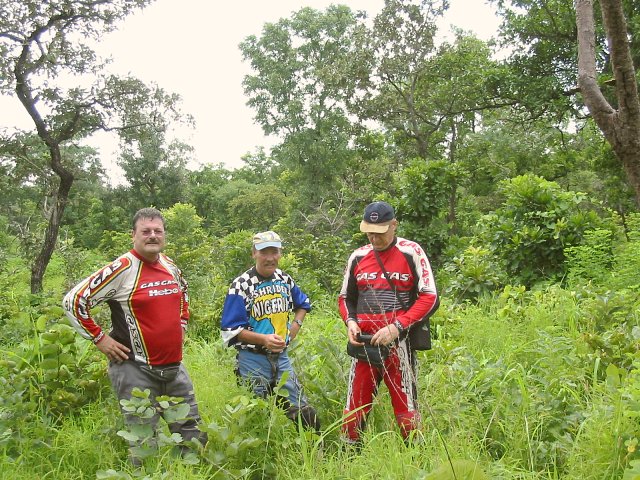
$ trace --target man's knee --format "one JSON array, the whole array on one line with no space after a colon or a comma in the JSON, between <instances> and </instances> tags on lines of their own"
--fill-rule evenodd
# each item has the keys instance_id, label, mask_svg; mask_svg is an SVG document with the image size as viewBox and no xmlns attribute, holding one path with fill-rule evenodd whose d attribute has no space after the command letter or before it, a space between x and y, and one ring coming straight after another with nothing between
<instances>
[{"instance_id":1,"label":"man's knee","mask_svg":"<svg viewBox=\"0 0 640 480\"><path fill-rule=\"evenodd\" d=\"M415 411L401 414L396 414L396 420L401 432L404 439L408 438L411 432L420 428L421 419L419 414Z\"/></svg>"},{"instance_id":2,"label":"man's knee","mask_svg":"<svg viewBox=\"0 0 640 480\"><path fill-rule=\"evenodd\" d=\"M287 417L296 422L299 417L303 427L307 429L312 429L317 432L321 431L320 430L320 422L316 410L312 407L307 405L302 407L290 407L287 411Z\"/></svg>"},{"instance_id":3,"label":"man's knee","mask_svg":"<svg viewBox=\"0 0 640 480\"><path fill-rule=\"evenodd\" d=\"M356 443L360 441L361 432L365 426L365 417L363 409L358 409L353 411L345 410L343 412L343 417L341 429L345 439L349 442Z\"/></svg>"},{"instance_id":4,"label":"man's knee","mask_svg":"<svg viewBox=\"0 0 640 480\"><path fill-rule=\"evenodd\" d=\"M239 386L243 386L251 390L257 397L266 399L273 392L270 381L267 378L260 376L247 375L247 376L238 375L237 382Z\"/></svg>"},{"instance_id":5,"label":"man's knee","mask_svg":"<svg viewBox=\"0 0 640 480\"><path fill-rule=\"evenodd\" d=\"M190 425L188 426L183 426L179 433L183 436L183 441L187 442L193 440L197 440L200 444L204 446L208 441L208 437L207 433L200 430L197 425Z\"/></svg>"}]
</instances>

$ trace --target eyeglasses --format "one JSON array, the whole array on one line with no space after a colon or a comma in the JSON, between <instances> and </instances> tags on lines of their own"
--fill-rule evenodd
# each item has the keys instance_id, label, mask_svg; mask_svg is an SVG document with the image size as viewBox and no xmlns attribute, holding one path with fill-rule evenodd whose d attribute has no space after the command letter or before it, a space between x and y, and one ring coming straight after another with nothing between
<instances>
[{"instance_id":1,"label":"eyeglasses","mask_svg":"<svg viewBox=\"0 0 640 480\"><path fill-rule=\"evenodd\" d=\"M155 230L149 229L144 229L140 231L140 234L145 237L151 236L153 234L158 237L164 236L165 232L164 230L160 229L153 229Z\"/></svg>"}]
</instances>

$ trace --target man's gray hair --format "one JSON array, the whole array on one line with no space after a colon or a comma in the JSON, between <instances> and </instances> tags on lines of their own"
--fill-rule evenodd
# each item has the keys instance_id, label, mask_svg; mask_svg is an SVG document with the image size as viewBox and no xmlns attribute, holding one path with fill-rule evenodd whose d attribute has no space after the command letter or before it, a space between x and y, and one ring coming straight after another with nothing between
<instances>
[{"instance_id":1,"label":"man's gray hair","mask_svg":"<svg viewBox=\"0 0 640 480\"><path fill-rule=\"evenodd\" d=\"M139 219L151 219L158 218L162 221L163 229L165 226L165 220L161 212L155 208L150 207L146 208L143 208L137 211L134 216L132 222L134 231L136 229L136 225Z\"/></svg>"}]
</instances>

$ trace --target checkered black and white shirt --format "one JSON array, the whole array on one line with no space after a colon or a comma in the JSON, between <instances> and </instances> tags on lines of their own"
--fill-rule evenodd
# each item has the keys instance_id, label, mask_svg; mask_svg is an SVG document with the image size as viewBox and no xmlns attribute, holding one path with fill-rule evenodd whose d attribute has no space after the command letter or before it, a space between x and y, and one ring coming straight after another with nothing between
<instances>
[{"instance_id":1,"label":"checkered black and white shirt","mask_svg":"<svg viewBox=\"0 0 640 480\"><path fill-rule=\"evenodd\" d=\"M241 343L237 340L237 336L244 328L263 334L278 334L289 343L289 330L290 326L289 313L300 308L310 311L311 307L309 298L296 284L291 276L277 268L271 277L266 278L259 275L255 266L234 279L229 288L224 304L221 323L222 337L225 346L234 346L238 348L255 348L255 346Z\"/></svg>"}]
</instances>

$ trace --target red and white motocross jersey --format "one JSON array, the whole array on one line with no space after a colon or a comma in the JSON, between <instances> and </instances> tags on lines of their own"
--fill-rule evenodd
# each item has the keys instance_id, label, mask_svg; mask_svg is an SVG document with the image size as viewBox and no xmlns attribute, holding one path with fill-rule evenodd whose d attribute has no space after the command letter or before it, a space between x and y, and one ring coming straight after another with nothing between
<instances>
[{"instance_id":1,"label":"red and white motocross jersey","mask_svg":"<svg viewBox=\"0 0 640 480\"><path fill-rule=\"evenodd\" d=\"M359 248L352 253L348 261L338 301L341 316L345 321L349 318L357 319L363 333L373 333L397 320L406 328L420 320L435 307L437 299L437 292L430 264L424 250L415 242L398 237L387 249L378 252L389 278L392 288L384 276L370 244ZM409 306L408 310L403 310L402 303ZM397 300L402 297L403 303Z\"/></svg>"},{"instance_id":2,"label":"red and white motocross jersey","mask_svg":"<svg viewBox=\"0 0 640 480\"><path fill-rule=\"evenodd\" d=\"M136 251L132 250L83 280L66 295L63 302L64 309L74 328L84 337L98 343L105 334L91 316L91 308L106 301L111 311L112 328L109 335L130 349L129 359L153 365L162 365L180 362L182 358L183 331L189 318L187 284L175 263L162 253L156 262L147 262Z\"/></svg>"}]
</instances>

